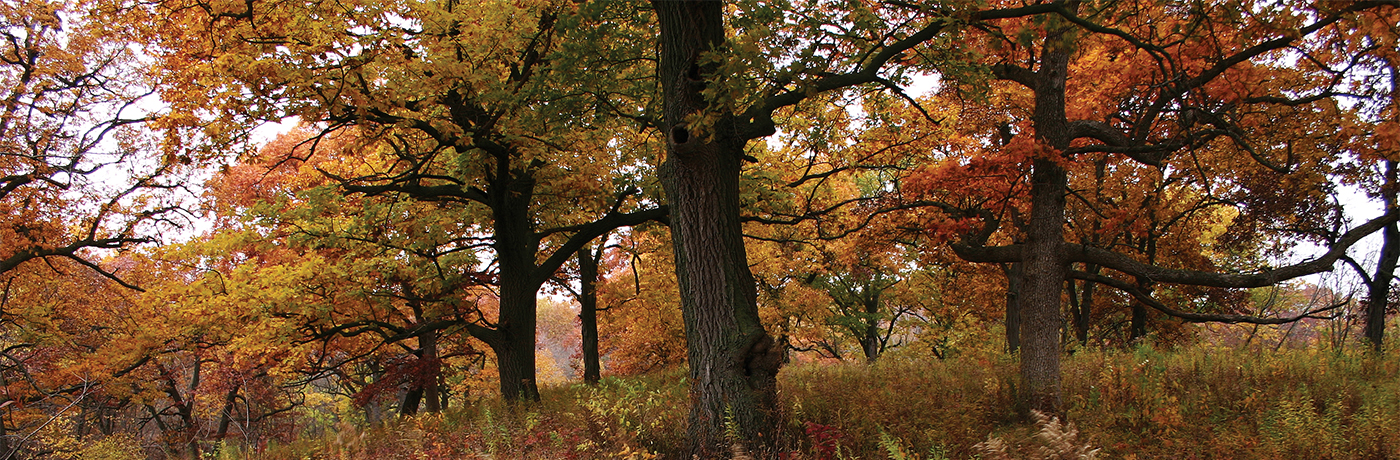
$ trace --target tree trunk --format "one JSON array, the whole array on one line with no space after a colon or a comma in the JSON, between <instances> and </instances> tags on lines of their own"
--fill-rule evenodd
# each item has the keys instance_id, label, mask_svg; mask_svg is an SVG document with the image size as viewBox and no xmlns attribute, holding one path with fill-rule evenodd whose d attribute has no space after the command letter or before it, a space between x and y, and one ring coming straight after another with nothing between
<instances>
[{"instance_id":1,"label":"tree trunk","mask_svg":"<svg viewBox=\"0 0 1400 460\"><path fill-rule=\"evenodd\" d=\"M1022 298L1020 306L1022 317L1021 337L1022 341L1021 364L1025 407L1057 416L1061 413L1060 359L1061 293L1065 278L1066 265L1062 256L1065 171L1052 159L1036 159L1034 163L1032 191L1032 214L1025 251Z\"/></svg>"},{"instance_id":2,"label":"tree trunk","mask_svg":"<svg viewBox=\"0 0 1400 460\"><path fill-rule=\"evenodd\" d=\"M385 419L384 408L379 396L370 398L363 408L367 424L371 426L376 426ZM368 370L373 382L377 382L384 378L384 371L375 360L368 361Z\"/></svg>"},{"instance_id":3,"label":"tree trunk","mask_svg":"<svg viewBox=\"0 0 1400 460\"><path fill-rule=\"evenodd\" d=\"M420 409L428 413L433 414L441 412L440 375L440 363L438 359L438 330L428 330L421 333L417 338L419 347L415 352L417 362L412 374L400 408L400 417L416 416ZM422 322L431 322L431 319L423 319Z\"/></svg>"},{"instance_id":4,"label":"tree trunk","mask_svg":"<svg viewBox=\"0 0 1400 460\"><path fill-rule=\"evenodd\" d=\"M1089 281L1084 281L1081 289L1075 290L1075 280L1069 280L1068 283L1075 338L1082 345L1088 345L1088 332L1091 322L1095 288L1096 283ZM1096 275L1102 270L1098 265L1088 264L1084 271Z\"/></svg>"},{"instance_id":5,"label":"tree trunk","mask_svg":"<svg viewBox=\"0 0 1400 460\"><path fill-rule=\"evenodd\" d=\"M775 440L776 376L784 351L765 331L758 316L755 283L748 266L739 217L739 177L745 139L736 138L731 114L697 117L714 121L708 126L688 126L687 116L704 115L708 105L701 93L714 66L700 64L701 55L723 43L722 2L653 0L660 24L660 58L658 74L662 85L667 156L659 171L671 210L671 228L688 348L691 405L688 430L691 455L701 458L720 458L746 449L760 455L771 450Z\"/></svg>"},{"instance_id":6,"label":"tree trunk","mask_svg":"<svg viewBox=\"0 0 1400 460\"><path fill-rule=\"evenodd\" d=\"M240 387L237 383L226 394L225 400L222 406L217 430L214 437L215 441L214 447L211 453L211 457L218 458L221 450L227 443L226 439L228 435L229 428L232 422L232 416Z\"/></svg>"},{"instance_id":7,"label":"tree trunk","mask_svg":"<svg viewBox=\"0 0 1400 460\"><path fill-rule=\"evenodd\" d=\"M878 294L873 294L869 292L875 289L874 283L870 283L864 288L868 291L862 293L864 310L865 314L863 318L863 330L859 340L868 363L874 363L882 352L878 319L879 307L880 303Z\"/></svg>"},{"instance_id":8,"label":"tree trunk","mask_svg":"<svg viewBox=\"0 0 1400 460\"><path fill-rule=\"evenodd\" d=\"M198 425L194 417L194 397L199 386L202 361L196 357L191 374L191 382L187 393L182 393L178 387L177 376L157 360L156 368L165 384L165 392L172 402L172 406L176 409L176 414L183 425L177 439L171 440L183 445L189 459L198 459L201 453L197 440ZM170 432L169 427L162 427L167 435L176 434Z\"/></svg>"},{"instance_id":9,"label":"tree trunk","mask_svg":"<svg viewBox=\"0 0 1400 460\"><path fill-rule=\"evenodd\" d=\"M6 427L6 415L9 411L0 410L0 453L12 458L13 450L10 443L10 436ZM8 387L9 381L2 375L0 375L0 387ZM0 403L9 402L14 401L6 397L4 401Z\"/></svg>"},{"instance_id":10,"label":"tree trunk","mask_svg":"<svg viewBox=\"0 0 1400 460\"><path fill-rule=\"evenodd\" d=\"M597 309L597 292L596 285L598 278L598 261L590 248L586 246L577 252L580 269L580 306L581 348L584 366L583 379L588 385L596 385L600 379L600 360L598 348ZM600 242L600 252L602 246Z\"/></svg>"},{"instance_id":11,"label":"tree trunk","mask_svg":"<svg viewBox=\"0 0 1400 460\"><path fill-rule=\"evenodd\" d=\"M1136 343L1147 335L1148 307L1139 301L1134 301L1131 306L1131 311L1132 315L1130 323L1130 330L1129 343Z\"/></svg>"},{"instance_id":12,"label":"tree trunk","mask_svg":"<svg viewBox=\"0 0 1400 460\"><path fill-rule=\"evenodd\" d=\"M509 158L504 158L498 166L498 181L503 182L491 188L500 192L493 196L493 208L495 244L499 266L499 319L494 339L487 341L496 353L502 396L508 401L526 400L538 402L539 396L536 381L535 347L537 318L536 295L544 279L536 279L537 260L540 240L535 232L529 208L533 198L534 182L525 171L510 169Z\"/></svg>"},{"instance_id":13,"label":"tree trunk","mask_svg":"<svg viewBox=\"0 0 1400 460\"><path fill-rule=\"evenodd\" d=\"M1149 316L1148 306L1141 302L1135 300L1131 305L1132 318L1131 316L1129 343L1135 344L1147 336ZM1137 277L1136 282L1139 289L1150 295L1153 290L1153 284L1151 280L1146 278ZM1153 249L1149 256L1149 261L1155 261L1155 249Z\"/></svg>"},{"instance_id":14,"label":"tree trunk","mask_svg":"<svg viewBox=\"0 0 1400 460\"><path fill-rule=\"evenodd\" d=\"M1076 280L1069 280L1070 292L1074 330L1078 342L1083 346L1088 346L1089 330L1092 320L1095 287L1097 283L1084 279L1077 295L1074 291ZM1095 182L1090 209L1103 204L1104 184L1107 173L1107 156L1101 156L1094 159L1094 174ZM1091 219L1088 232L1084 237L1084 242L1095 247L1102 247L1102 228L1103 222L1099 219ZM1094 275L1098 275L1102 268L1096 264L1088 263L1083 266L1085 272Z\"/></svg>"},{"instance_id":15,"label":"tree trunk","mask_svg":"<svg viewBox=\"0 0 1400 460\"><path fill-rule=\"evenodd\" d=\"M505 277L502 269L501 310L501 318L494 341L488 341L496 356L500 380L501 395L508 401L528 400L539 401L539 394L535 379L535 340L536 312L534 306L535 298L533 289L529 290L528 296L521 292L528 287L512 286L512 282Z\"/></svg>"},{"instance_id":16,"label":"tree trunk","mask_svg":"<svg viewBox=\"0 0 1400 460\"><path fill-rule=\"evenodd\" d=\"M425 402L424 410L431 414L435 414L441 412L440 380L441 376L441 367L438 358L438 334L436 330L429 330L418 337L419 345L419 358L426 365L428 369L421 369L426 375L419 375L419 381L423 388L422 396Z\"/></svg>"},{"instance_id":17,"label":"tree trunk","mask_svg":"<svg viewBox=\"0 0 1400 460\"><path fill-rule=\"evenodd\" d=\"M1000 265L1007 280L1006 309L1004 322L1007 353L1018 353L1020 346L1020 335L1021 319L1019 302L1020 292L1020 283L1023 271L1023 264L1019 262Z\"/></svg>"},{"instance_id":18,"label":"tree trunk","mask_svg":"<svg viewBox=\"0 0 1400 460\"><path fill-rule=\"evenodd\" d=\"M423 388L415 384L410 384L404 395L404 399L400 407L400 417L409 417L414 416L418 413L423 397Z\"/></svg>"},{"instance_id":19,"label":"tree trunk","mask_svg":"<svg viewBox=\"0 0 1400 460\"><path fill-rule=\"evenodd\" d=\"M1389 296L1397 265L1397 259L1400 259L1400 227L1395 223L1391 223L1382 230L1383 241L1376 272L1368 289L1368 302L1366 314L1365 336L1375 352L1382 352L1385 327L1385 317L1389 301ZM1381 190L1386 213L1396 208L1397 166L1396 161L1386 161L1385 184Z\"/></svg>"},{"instance_id":20,"label":"tree trunk","mask_svg":"<svg viewBox=\"0 0 1400 460\"><path fill-rule=\"evenodd\" d=\"M1027 228L1021 301L1022 327L1021 375L1023 380L1022 401L1026 408L1063 418L1060 366L1061 295L1066 278L1067 260L1063 254L1067 177L1061 152L1068 147L1070 138L1064 103L1069 44L1061 31L1047 38L1035 82L1035 107L1033 118L1037 142L1055 151L1038 153L1032 163L1031 216Z\"/></svg>"}]
</instances>

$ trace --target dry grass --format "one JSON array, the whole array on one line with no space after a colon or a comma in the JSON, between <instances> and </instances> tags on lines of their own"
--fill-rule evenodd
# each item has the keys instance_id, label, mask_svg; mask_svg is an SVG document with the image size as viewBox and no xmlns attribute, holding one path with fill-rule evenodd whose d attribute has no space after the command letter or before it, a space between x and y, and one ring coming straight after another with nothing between
<instances>
[{"instance_id":1,"label":"dry grass","mask_svg":"<svg viewBox=\"0 0 1400 460\"><path fill-rule=\"evenodd\" d=\"M1050 419L1027 421L1014 412L1016 362L995 353L938 360L891 355L878 364L792 365L779 377L786 437L780 459L1083 459L1371 459L1400 457L1400 359L1357 352L1338 353L1303 350L1261 353L1194 347L1168 352L1145 348L1129 351L1082 351L1064 361L1067 414L1072 424ZM682 458L686 390L681 371L651 377L607 380L597 389L580 385L547 389L538 405L514 407L487 401L440 416L419 417L376 428L341 426L324 437L252 452L228 449L226 458L306 459L535 458L561 459Z\"/></svg>"}]
</instances>

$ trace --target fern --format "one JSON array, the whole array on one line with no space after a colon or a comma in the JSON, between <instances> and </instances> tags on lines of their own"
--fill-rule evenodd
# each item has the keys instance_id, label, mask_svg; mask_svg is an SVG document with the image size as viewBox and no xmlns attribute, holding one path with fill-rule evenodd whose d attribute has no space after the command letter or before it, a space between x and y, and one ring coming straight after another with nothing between
<instances>
[{"instance_id":1,"label":"fern","mask_svg":"<svg viewBox=\"0 0 1400 460\"><path fill-rule=\"evenodd\" d=\"M1096 460L1101 449L1093 448L1087 444L1082 444L1078 439L1079 432L1073 423L1062 424L1058 418L1049 416L1038 411L1031 411L1038 430L1033 436L1022 443L1033 444L1035 448L1020 458L1027 460ZM987 460L1015 460L1016 449L1001 438L989 436L988 441L975 445L974 449Z\"/></svg>"}]
</instances>

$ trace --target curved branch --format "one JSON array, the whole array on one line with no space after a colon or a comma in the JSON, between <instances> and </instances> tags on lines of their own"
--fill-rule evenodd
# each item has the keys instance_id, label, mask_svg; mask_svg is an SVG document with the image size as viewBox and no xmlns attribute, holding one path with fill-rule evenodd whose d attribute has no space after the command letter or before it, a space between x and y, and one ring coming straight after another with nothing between
<instances>
[{"instance_id":1,"label":"curved branch","mask_svg":"<svg viewBox=\"0 0 1400 460\"><path fill-rule=\"evenodd\" d=\"M1036 76L1034 72L1024 67L1008 63L1000 63L991 66L991 70L994 76L999 79L1011 81L1022 85L1029 89L1034 89Z\"/></svg>"},{"instance_id":2,"label":"curved branch","mask_svg":"<svg viewBox=\"0 0 1400 460\"><path fill-rule=\"evenodd\" d=\"M1254 273L1235 274L1164 268L1140 262L1113 251L1077 244L1067 243L1064 247L1066 257L1069 261L1092 263L1153 281L1163 283L1232 288L1247 288L1268 286L1290 279L1331 270L1334 264L1344 256L1349 248L1365 237L1400 219L1400 209L1391 211L1344 234L1321 257L1301 263Z\"/></svg>"},{"instance_id":3,"label":"curved branch","mask_svg":"<svg viewBox=\"0 0 1400 460\"><path fill-rule=\"evenodd\" d=\"M738 117L742 128L741 138L754 139L771 135L776 132L776 124L772 117L777 110L800 103L813 95L864 84L879 82L879 73L887 63L911 49L934 38L957 23L957 18L940 17L934 19L926 26L905 38L894 42L881 48L851 73L827 74L816 80L791 90L777 93L750 107ZM969 19L973 21L983 20L1006 19L1054 12L1063 7L1056 4L1040 4L1013 8L999 9L976 12Z\"/></svg>"},{"instance_id":4,"label":"curved branch","mask_svg":"<svg viewBox=\"0 0 1400 460\"><path fill-rule=\"evenodd\" d=\"M1093 282L1113 287L1131 295L1137 300L1165 314L1190 322L1214 322L1235 324L1242 323L1266 325L1271 324L1284 324L1296 322L1305 319L1331 319L1336 316L1317 316L1322 313L1340 308L1350 303L1350 298L1338 303L1317 309L1306 311L1298 315L1290 317L1264 318L1246 315L1226 314L1214 314L1186 312L1170 308L1136 286L1115 278L1075 270L1069 273L1074 278Z\"/></svg>"},{"instance_id":5,"label":"curved branch","mask_svg":"<svg viewBox=\"0 0 1400 460\"><path fill-rule=\"evenodd\" d=\"M581 248L600 236L618 228L638 225L650 221L663 221L669 217L669 206L664 206L627 213L610 212L601 219L576 227L577 231L550 256L535 269L531 276L533 282L542 284L552 278L559 268Z\"/></svg>"}]
</instances>

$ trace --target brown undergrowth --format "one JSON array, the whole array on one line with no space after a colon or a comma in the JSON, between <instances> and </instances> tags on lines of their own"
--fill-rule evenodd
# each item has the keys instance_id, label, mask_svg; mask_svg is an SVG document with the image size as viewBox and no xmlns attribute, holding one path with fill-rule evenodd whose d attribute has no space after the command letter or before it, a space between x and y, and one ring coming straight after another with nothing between
<instances>
[{"instance_id":1,"label":"brown undergrowth","mask_svg":"<svg viewBox=\"0 0 1400 460\"><path fill-rule=\"evenodd\" d=\"M1357 351L1290 350L1255 352L1197 346L1168 351L1144 347L1126 351L1081 351L1064 360L1064 383L1069 423L1050 419L1031 420L1015 411L1016 360L995 353L942 360L892 354L876 364L793 364L779 376L786 439L779 459L1027 459L1060 458L1139 459L1400 459L1400 380L1400 359ZM674 458L683 449L686 390L682 369L651 376L606 380L599 386L572 385L545 389L540 404L514 406L488 400L438 416L423 416L365 428L343 420L319 437L308 437L288 445L224 449L224 458L297 459L553 459Z\"/></svg>"},{"instance_id":2,"label":"brown undergrowth","mask_svg":"<svg viewBox=\"0 0 1400 460\"><path fill-rule=\"evenodd\" d=\"M1366 459L1400 458L1400 391L1400 361L1393 354L1379 358L1365 351L1319 351L1315 350L1243 351L1199 346L1166 351L1143 347L1128 351L1083 351L1065 358L1063 368L1067 415L1077 429L1077 439L1067 445L1098 450L1097 459ZM1044 424L1034 425L1012 411L1017 369L1012 359L963 357L952 361L893 359L873 365L814 366L789 369L783 379L784 396L799 423L820 427L825 444L813 441L807 450L821 458L1019 458L1060 458L1034 454L1049 445ZM1009 445L1009 456L996 457L977 447L996 437Z\"/></svg>"}]
</instances>

